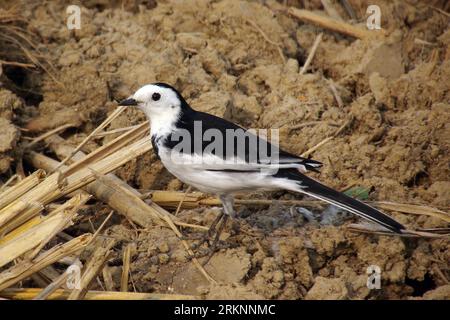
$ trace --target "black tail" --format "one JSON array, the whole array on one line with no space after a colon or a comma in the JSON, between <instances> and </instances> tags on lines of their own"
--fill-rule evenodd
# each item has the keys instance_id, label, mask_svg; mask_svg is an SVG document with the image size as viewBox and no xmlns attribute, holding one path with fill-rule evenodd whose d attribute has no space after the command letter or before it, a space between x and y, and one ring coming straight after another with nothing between
<instances>
[{"instance_id":1,"label":"black tail","mask_svg":"<svg viewBox=\"0 0 450 320\"><path fill-rule=\"evenodd\" d=\"M283 170L280 170L275 177L286 178L293 180L298 181L299 185L298 191L332 204L380 225L394 232L399 233L406 228L401 224L378 210L361 202L342 193L332 189L305 175L299 172L295 169L287 169Z\"/></svg>"}]
</instances>

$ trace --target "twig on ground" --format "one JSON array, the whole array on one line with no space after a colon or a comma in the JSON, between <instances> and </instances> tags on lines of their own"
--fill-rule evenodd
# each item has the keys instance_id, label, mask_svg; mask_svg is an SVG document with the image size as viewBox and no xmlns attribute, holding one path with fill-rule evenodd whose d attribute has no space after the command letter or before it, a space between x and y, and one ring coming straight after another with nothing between
<instances>
[{"instance_id":1,"label":"twig on ground","mask_svg":"<svg viewBox=\"0 0 450 320\"><path fill-rule=\"evenodd\" d=\"M29 148L33 146L39 142L46 139L47 138L52 135L71 127L74 127L75 125L71 123L69 123L58 127L43 134L38 137L35 138L29 143L24 147Z\"/></svg>"},{"instance_id":2,"label":"twig on ground","mask_svg":"<svg viewBox=\"0 0 450 320\"><path fill-rule=\"evenodd\" d=\"M435 273L440 277L444 284L449 284L449 281L445 275L442 271L437 264L433 264L433 268L432 266L434 273Z\"/></svg>"},{"instance_id":3,"label":"twig on ground","mask_svg":"<svg viewBox=\"0 0 450 320\"><path fill-rule=\"evenodd\" d=\"M288 9L288 13L295 17L299 19L319 26L326 29L361 39L369 39L375 36L381 35L385 34L384 30L376 30L371 31L360 28L341 21L338 21L334 19L317 14L307 10L303 10L292 7Z\"/></svg>"},{"instance_id":4,"label":"twig on ground","mask_svg":"<svg viewBox=\"0 0 450 320\"><path fill-rule=\"evenodd\" d=\"M114 212L114 210L111 210L111 211L99 227L94 233L91 241L94 241L98 236L103 229L106 224L109 220L113 214Z\"/></svg>"},{"instance_id":5,"label":"twig on ground","mask_svg":"<svg viewBox=\"0 0 450 320\"><path fill-rule=\"evenodd\" d=\"M300 73L302 75L306 72L315 55L317 49L322 39L323 33L320 33L316 38L311 49L306 61L301 70Z\"/></svg>"},{"instance_id":6,"label":"twig on ground","mask_svg":"<svg viewBox=\"0 0 450 320\"><path fill-rule=\"evenodd\" d=\"M65 283L68 277L68 273L64 272L56 279L45 288L37 295L32 299L34 300L45 300Z\"/></svg>"},{"instance_id":7,"label":"twig on ground","mask_svg":"<svg viewBox=\"0 0 450 320\"><path fill-rule=\"evenodd\" d=\"M326 79L326 80L328 83L331 91L339 107L341 108L345 105L344 104L340 95L333 80L331 79Z\"/></svg>"},{"instance_id":8,"label":"twig on ground","mask_svg":"<svg viewBox=\"0 0 450 320\"><path fill-rule=\"evenodd\" d=\"M317 144L301 154L301 157L307 157L323 145L330 141L336 137L348 127L349 127L354 120L354 118L352 115L349 120L348 120L338 129L336 131L333 135L326 138L321 141Z\"/></svg>"},{"instance_id":9,"label":"twig on ground","mask_svg":"<svg viewBox=\"0 0 450 320\"><path fill-rule=\"evenodd\" d=\"M16 174L12 175L0 188L0 196L2 191L3 192L10 184L12 184L15 180L19 180L20 182L21 178L20 180L20 175Z\"/></svg>"},{"instance_id":10,"label":"twig on ground","mask_svg":"<svg viewBox=\"0 0 450 320\"><path fill-rule=\"evenodd\" d=\"M177 216L183 204L183 203L186 198L186 196L191 190L192 189L191 186L188 186L187 190L184 192L184 196L183 197L180 201L178 206L174 214L174 216Z\"/></svg>"}]
</instances>

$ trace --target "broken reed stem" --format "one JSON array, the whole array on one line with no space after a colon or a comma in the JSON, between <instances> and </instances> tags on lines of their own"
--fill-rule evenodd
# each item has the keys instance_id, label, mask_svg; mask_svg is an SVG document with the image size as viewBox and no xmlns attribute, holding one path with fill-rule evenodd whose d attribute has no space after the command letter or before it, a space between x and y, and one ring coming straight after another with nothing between
<instances>
[{"instance_id":1,"label":"broken reed stem","mask_svg":"<svg viewBox=\"0 0 450 320\"><path fill-rule=\"evenodd\" d=\"M79 252L87 246L92 236L91 234L84 234L64 244L59 244L46 251L41 253L31 261L23 261L0 273L0 292L5 289L24 279L63 258Z\"/></svg>"},{"instance_id":2,"label":"broken reed stem","mask_svg":"<svg viewBox=\"0 0 450 320\"><path fill-rule=\"evenodd\" d=\"M73 218L74 218L79 207L86 202L89 197L78 195L70 199L62 206L51 213L37 225L25 232L21 234L17 238L13 238L0 246L0 268L19 257L26 252L34 248L34 250L27 258L27 260L31 260L36 256L46 243L52 239L56 234L70 225Z\"/></svg>"},{"instance_id":3,"label":"broken reed stem","mask_svg":"<svg viewBox=\"0 0 450 320\"><path fill-rule=\"evenodd\" d=\"M1 209L0 222L0 227L5 225L15 218L16 217L22 212L28 208L32 205L28 203L19 199L17 201L11 204L2 210ZM34 207L38 210L43 208L35 205L37 203L33 203ZM1 232L4 233L6 232Z\"/></svg>"},{"instance_id":4,"label":"broken reed stem","mask_svg":"<svg viewBox=\"0 0 450 320\"><path fill-rule=\"evenodd\" d=\"M307 10L303 10L292 7L288 8L288 13L296 18L306 22L311 23L320 27L343 34L350 36L361 39L369 39L375 36L382 35L384 36L385 34L384 30L374 30L370 31L356 26L351 25L347 23L317 14Z\"/></svg>"},{"instance_id":5,"label":"broken reed stem","mask_svg":"<svg viewBox=\"0 0 450 320\"><path fill-rule=\"evenodd\" d=\"M181 207L183 209L190 209L202 206L221 206L221 202L218 197L210 196L197 192L189 193L174 191L168 191L156 190L150 192L150 199L159 205L166 208L177 208L177 207L183 199ZM276 203L284 205L294 205L312 207L323 207L323 203L316 200L280 200L258 199L235 199L235 205L270 205Z\"/></svg>"},{"instance_id":6,"label":"broken reed stem","mask_svg":"<svg viewBox=\"0 0 450 320\"><path fill-rule=\"evenodd\" d=\"M66 206L66 209L61 210L61 207L55 210L56 212L60 212L63 216L60 222L56 225L54 229L50 231L44 239L40 241L39 245L33 250L33 252L27 255L27 259L33 259L48 242L60 232L72 224L73 219L77 216L77 212L87 201L90 197L90 195L82 194L78 194L66 202L63 206ZM60 213L51 213L47 216L53 217ZM48 223L45 219L42 223Z\"/></svg>"},{"instance_id":7,"label":"broken reed stem","mask_svg":"<svg viewBox=\"0 0 450 320\"><path fill-rule=\"evenodd\" d=\"M8 61L0 59L0 65L8 65L15 66L23 68L34 68L35 66L34 64L22 63L14 61Z\"/></svg>"},{"instance_id":8,"label":"broken reed stem","mask_svg":"<svg viewBox=\"0 0 450 320\"><path fill-rule=\"evenodd\" d=\"M314 57L317 49L322 39L323 33L320 33L316 38L311 49L306 61L302 68L300 72L300 75L302 75L306 72Z\"/></svg>"},{"instance_id":9,"label":"broken reed stem","mask_svg":"<svg viewBox=\"0 0 450 320\"><path fill-rule=\"evenodd\" d=\"M148 132L148 126L149 122L146 121L135 128L125 133L114 139L105 145L98 148L94 151L87 155L85 155L77 161L72 163L67 169L64 173L65 176L70 175L82 168L92 163L94 163L124 148L131 143L136 141L143 135ZM71 152L66 156L70 159L74 157L76 153L72 147L66 149L66 152L69 151ZM52 137L48 139L56 138ZM151 144L149 148L151 150Z\"/></svg>"},{"instance_id":10,"label":"broken reed stem","mask_svg":"<svg viewBox=\"0 0 450 320\"><path fill-rule=\"evenodd\" d=\"M125 248L123 254L123 265L122 269L121 282L120 291L123 292L127 292L128 290L128 284L130 268L131 257L133 248L133 244L128 244Z\"/></svg>"},{"instance_id":11,"label":"broken reed stem","mask_svg":"<svg viewBox=\"0 0 450 320\"><path fill-rule=\"evenodd\" d=\"M127 193L122 192L122 188L131 188L114 175L110 173L102 177L101 180L96 180L83 187L84 190L95 197L99 200L107 204L118 213L125 216L132 221L142 227L149 227L159 220L162 222L155 214L149 214L148 209L148 205L142 203L143 201L137 201L134 197L130 197ZM58 161L52 159L40 154L31 155L30 159L33 165L47 170L57 166ZM74 156L78 158L78 154Z\"/></svg>"},{"instance_id":12,"label":"broken reed stem","mask_svg":"<svg viewBox=\"0 0 450 320\"><path fill-rule=\"evenodd\" d=\"M88 156L86 161L84 158L80 161L74 163L64 174L65 176L71 168L79 169L66 179L62 179L59 171L53 174L23 196L20 200L29 206L19 212L11 212L16 217L5 226L0 228L0 234L8 232L19 226L23 223L37 215L41 209L41 205L46 205L51 202L62 196L70 193L88 184L94 180L95 176L90 169L85 167L88 161L98 160L94 163L90 167L101 174L105 174L114 170L151 149L151 145L145 137L129 145L124 146L125 142L121 140L116 144L119 140L115 140L113 145L114 153L110 150L103 150L101 155L95 152L92 157ZM29 151L28 156L39 162L39 154ZM127 134L125 134L127 143L135 136ZM3 211L10 209L7 207L0 211L0 217ZM142 130L146 126L141 126ZM40 167L38 163L36 166Z\"/></svg>"},{"instance_id":13,"label":"broken reed stem","mask_svg":"<svg viewBox=\"0 0 450 320\"><path fill-rule=\"evenodd\" d=\"M13 230L38 214L43 209L43 205L47 204L56 194L60 193L60 189L65 181L60 179L60 174L55 174L45 179L18 199L0 210L0 235L5 234ZM23 203L23 210L17 210L18 207L22 206Z\"/></svg>"},{"instance_id":14,"label":"broken reed stem","mask_svg":"<svg viewBox=\"0 0 450 320\"><path fill-rule=\"evenodd\" d=\"M45 268L44 268L37 273L39 276L47 280L48 284L47 282L46 286L57 279L60 275L60 272L56 270L53 266L49 266Z\"/></svg>"},{"instance_id":15,"label":"broken reed stem","mask_svg":"<svg viewBox=\"0 0 450 320\"><path fill-rule=\"evenodd\" d=\"M23 179L17 183L13 186L0 193L0 209L4 208L4 207L20 197L38 184L44 179L46 175L44 170L38 169L34 173Z\"/></svg>"},{"instance_id":16,"label":"broken reed stem","mask_svg":"<svg viewBox=\"0 0 450 320\"><path fill-rule=\"evenodd\" d=\"M72 152L70 155L69 155L64 159L62 161L59 166L54 169L54 171L56 171L63 165L77 152L88 142L89 142L92 137L100 131L102 130L110 123L116 118L124 111L126 107L122 106L120 106L112 112L110 116L106 119L83 140Z\"/></svg>"},{"instance_id":17,"label":"broken reed stem","mask_svg":"<svg viewBox=\"0 0 450 320\"><path fill-rule=\"evenodd\" d=\"M85 187L86 191L109 205L119 213L124 215L132 221L143 227L150 227L155 223L160 224L164 224L163 215L169 215L175 220L174 224L184 227L196 228L207 231L207 227L188 224L177 221L175 217L168 212L161 208L156 203L147 204L143 201L140 192L131 187L123 181L112 174L105 175L101 175L91 170L97 179L93 182ZM71 152L70 147L67 147L66 142L61 137L54 136L46 140L52 150L59 156L64 157ZM48 170L51 166L55 166L56 161L39 154L40 161L34 164ZM81 161L86 156L80 151L73 156L74 159ZM148 129L145 125L143 128Z\"/></svg>"},{"instance_id":18,"label":"broken reed stem","mask_svg":"<svg viewBox=\"0 0 450 320\"><path fill-rule=\"evenodd\" d=\"M94 163L90 164L90 167L84 167L75 172L67 177L67 183L64 187L60 195L68 194L83 187L96 179L94 171L104 175L116 169L129 161L138 157L151 149L151 144L149 143L147 138L143 138L109 155ZM40 168L39 160L43 160L42 156L36 153L30 152L30 159ZM79 163L85 160L83 158ZM73 164L75 165L79 162Z\"/></svg>"},{"instance_id":19,"label":"broken reed stem","mask_svg":"<svg viewBox=\"0 0 450 320\"><path fill-rule=\"evenodd\" d=\"M111 253L111 248L115 245L116 241L115 239L108 238L99 240L100 245L96 245L96 248L89 260L86 264L82 275L80 281L80 288L73 289L67 299L70 300L76 300L83 299L88 290L89 285L92 281L102 269L104 265L107 261Z\"/></svg>"},{"instance_id":20,"label":"broken reed stem","mask_svg":"<svg viewBox=\"0 0 450 320\"><path fill-rule=\"evenodd\" d=\"M143 293L129 292L104 291L87 291L84 299L87 300L189 300L200 299L199 296L186 295L168 294ZM10 288L12 289L7 289L0 292L0 297L16 300L29 300L38 295L44 289L36 288ZM71 290L57 289L46 298L50 300L66 300L71 293Z\"/></svg>"},{"instance_id":21,"label":"broken reed stem","mask_svg":"<svg viewBox=\"0 0 450 320\"><path fill-rule=\"evenodd\" d=\"M33 227L40 223L45 218L42 216L35 216L29 220L13 230L0 238L0 246L14 238L18 237L21 233L22 234Z\"/></svg>"}]
</instances>

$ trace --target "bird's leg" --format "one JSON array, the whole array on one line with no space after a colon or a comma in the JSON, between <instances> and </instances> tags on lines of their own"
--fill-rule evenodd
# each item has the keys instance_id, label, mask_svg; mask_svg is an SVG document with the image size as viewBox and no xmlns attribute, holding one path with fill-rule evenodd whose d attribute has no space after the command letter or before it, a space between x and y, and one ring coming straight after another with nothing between
<instances>
[{"instance_id":1,"label":"bird's leg","mask_svg":"<svg viewBox=\"0 0 450 320\"><path fill-rule=\"evenodd\" d=\"M202 264L204 267L209 261L216 251L217 249L217 245L221 234L229 218L229 216L225 214L218 227L216 231L216 234L213 241L211 245L208 249L209 254L208 255L204 261L203 260Z\"/></svg>"},{"instance_id":2,"label":"bird's leg","mask_svg":"<svg viewBox=\"0 0 450 320\"><path fill-rule=\"evenodd\" d=\"M209 254L206 259L202 263L202 265L206 265L209 261L215 252L217 248L217 244L219 240L221 234L230 216L235 217L236 216L233 208L234 201L232 195L220 195L220 199L223 205L223 212L221 216L222 219L217 219L216 225L218 225L216 229L216 234L212 243L208 250ZM221 220L220 222L219 224L219 220Z\"/></svg>"},{"instance_id":3,"label":"bird's leg","mask_svg":"<svg viewBox=\"0 0 450 320\"><path fill-rule=\"evenodd\" d=\"M222 209L221 211L214 220L210 226L206 234L207 237L211 237L213 235L217 225L218 225L219 221L221 221L224 216L224 213Z\"/></svg>"},{"instance_id":4,"label":"bird's leg","mask_svg":"<svg viewBox=\"0 0 450 320\"><path fill-rule=\"evenodd\" d=\"M214 234L214 238L210 246L205 250L201 250L204 252L195 254L195 258L207 257L203 264L204 265L208 262L217 249L220 236L223 231L225 227L229 217L235 217L236 215L233 209L233 205L234 203L232 195L221 195L220 199L223 205L222 211L215 219L206 233L202 237L195 239L200 241L192 246L192 249L196 249L200 247L203 243L208 242ZM185 239L188 240L193 240L191 239Z\"/></svg>"}]
</instances>

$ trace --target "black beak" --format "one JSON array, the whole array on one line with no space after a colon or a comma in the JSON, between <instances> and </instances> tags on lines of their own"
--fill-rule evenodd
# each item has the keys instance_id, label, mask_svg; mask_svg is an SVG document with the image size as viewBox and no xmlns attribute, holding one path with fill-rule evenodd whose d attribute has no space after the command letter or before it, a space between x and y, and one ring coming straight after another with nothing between
<instances>
[{"instance_id":1,"label":"black beak","mask_svg":"<svg viewBox=\"0 0 450 320\"><path fill-rule=\"evenodd\" d=\"M137 106L138 104L136 100L131 98L127 98L129 99L121 100L123 101L119 102L119 106Z\"/></svg>"}]
</instances>

